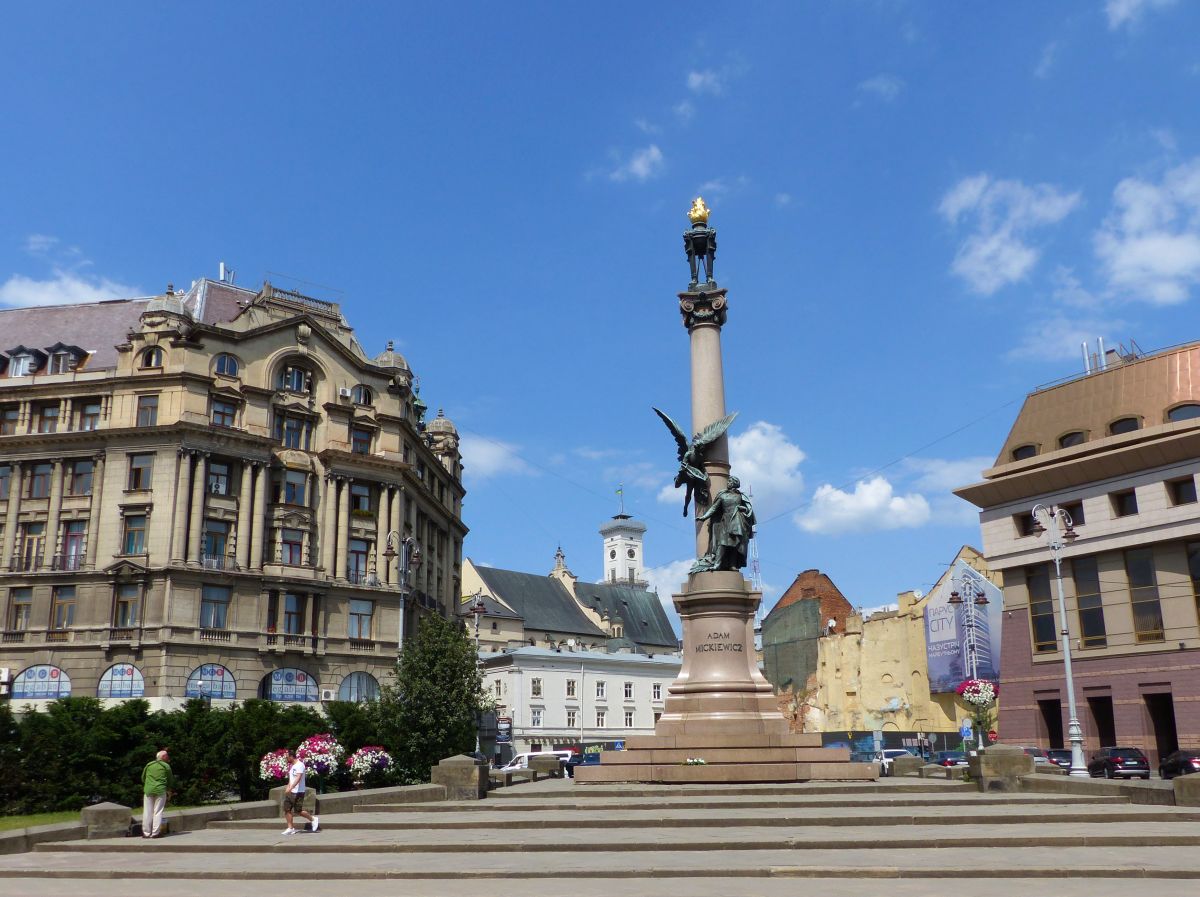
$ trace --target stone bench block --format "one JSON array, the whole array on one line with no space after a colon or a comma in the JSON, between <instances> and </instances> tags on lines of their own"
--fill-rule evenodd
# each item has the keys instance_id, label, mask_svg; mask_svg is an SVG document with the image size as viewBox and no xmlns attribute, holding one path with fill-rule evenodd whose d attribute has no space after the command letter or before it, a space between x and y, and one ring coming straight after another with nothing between
<instances>
[{"instance_id":1,"label":"stone bench block","mask_svg":"<svg viewBox=\"0 0 1200 897\"><path fill-rule=\"evenodd\" d=\"M87 827L87 836L88 840L125 836L129 833L133 817L131 808L111 802L103 802L84 808L81 812L82 823Z\"/></svg>"},{"instance_id":2,"label":"stone bench block","mask_svg":"<svg viewBox=\"0 0 1200 897\"><path fill-rule=\"evenodd\" d=\"M923 759L914 755L904 757L898 757L891 761L891 774L894 776L907 776L920 775L920 770L925 764Z\"/></svg>"},{"instance_id":3,"label":"stone bench block","mask_svg":"<svg viewBox=\"0 0 1200 897\"><path fill-rule=\"evenodd\" d=\"M432 784L443 786L448 800L477 800L485 798L489 787L488 768L483 762L467 755L458 755L441 760L437 766L431 769Z\"/></svg>"},{"instance_id":4,"label":"stone bench block","mask_svg":"<svg viewBox=\"0 0 1200 897\"><path fill-rule=\"evenodd\" d=\"M1023 749L1014 745L994 744L968 758L971 778L978 783L979 791L996 792L1016 792L1021 790L1021 776L1034 774L1034 762L1033 757L1025 753Z\"/></svg>"}]
</instances>

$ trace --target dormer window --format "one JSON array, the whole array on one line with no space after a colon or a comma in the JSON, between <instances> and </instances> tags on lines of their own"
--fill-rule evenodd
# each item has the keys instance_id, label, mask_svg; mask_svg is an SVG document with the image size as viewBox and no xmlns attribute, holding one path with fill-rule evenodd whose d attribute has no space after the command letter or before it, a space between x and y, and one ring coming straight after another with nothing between
<instances>
[{"instance_id":1,"label":"dormer window","mask_svg":"<svg viewBox=\"0 0 1200 897\"><path fill-rule=\"evenodd\" d=\"M157 346L153 346L148 348L142 353L140 365L141 369L160 368L163 366L163 350Z\"/></svg>"},{"instance_id":2,"label":"dormer window","mask_svg":"<svg viewBox=\"0 0 1200 897\"><path fill-rule=\"evenodd\" d=\"M77 360L73 353L67 352L58 352L51 355L49 366L49 373L54 374L58 374L67 373L74 370L77 365Z\"/></svg>"},{"instance_id":3,"label":"dormer window","mask_svg":"<svg viewBox=\"0 0 1200 897\"><path fill-rule=\"evenodd\" d=\"M1060 448L1067 448L1083 444L1086 440L1086 432L1077 430L1066 433L1059 437L1058 444Z\"/></svg>"},{"instance_id":4,"label":"dormer window","mask_svg":"<svg viewBox=\"0 0 1200 897\"><path fill-rule=\"evenodd\" d=\"M364 385L359 384L352 388L351 395L353 403L358 405L371 406L373 399L373 395L371 389Z\"/></svg>"},{"instance_id":5,"label":"dormer window","mask_svg":"<svg viewBox=\"0 0 1200 897\"><path fill-rule=\"evenodd\" d=\"M1136 417L1130 416L1120 418L1109 424L1108 431L1110 435L1118 435L1137 431L1140 427L1140 420Z\"/></svg>"},{"instance_id":6,"label":"dormer window","mask_svg":"<svg viewBox=\"0 0 1200 897\"><path fill-rule=\"evenodd\" d=\"M1013 461L1019 461L1031 458L1037 455L1037 446L1032 444L1027 444L1019 446L1012 450L1011 456Z\"/></svg>"},{"instance_id":7,"label":"dormer window","mask_svg":"<svg viewBox=\"0 0 1200 897\"><path fill-rule=\"evenodd\" d=\"M10 359L9 370L9 377L21 377L31 375L35 369L33 355L15 355Z\"/></svg>"},{"instance_id":8,"label":"dormer window","mask_svg":"<svg viewBox=\"0 0 1200 897\"><path fill-rule=\"evenodd\" d=\"M215 373L229 377L238 377L240 369L240 364L237 358L229 354L221 354L216 357L215 364Z\"/></svg>"},{"instance_id":9,"label":"dormer window","mask_svg":"<svg viewBox=\"0 0 1200 897\"><path fill-rule=\"evenodd\" d=\"M310 393L312 389L312 375L306 368L295 365L290 365L283 368L279 378L278 389L296 393Z\"/></svg>"}]
</instances>

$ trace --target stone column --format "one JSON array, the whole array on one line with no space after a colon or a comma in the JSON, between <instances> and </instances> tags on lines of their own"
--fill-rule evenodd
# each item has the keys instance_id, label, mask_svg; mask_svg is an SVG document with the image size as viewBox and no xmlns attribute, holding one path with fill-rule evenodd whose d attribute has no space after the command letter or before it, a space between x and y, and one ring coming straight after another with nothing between
<instances>
[{"instance_id":1,"label":"stone column","mask_svg":"<svg viewBox=\"0 0 1200 897\"><path fill-rule=\"evenodd\" d=\"M335 559L335 575L341 578L345 578L348 566L348 548L350 524L350 488L353 481L347 477L341 484L341 492L338 510L338 530L337 553Z\"/></svg>"},{"instance_id":2,"label":"stone column","mask_svg":"<svg viewBox=\"0 0 1200 897\"><path fill-rule=\"evenodd\" d=\"M337 480L331 473L324 478L320 506L320 528L319 541L321 552L321 564L327 577L334 577L337 515Z\"/></svg>"},{"instance_id":3,"label":"stone column","mask_svg":"<svg viewBox=\"0 0 1200 897\"><path fill-rule=\"evenodd\" d=\"M391 488L386 484L380 484L378 496L375 551L376 555L376 572L381 582L389 582L389 564L384 555L386 548L389 517L389 505L391 493Z\"/></svg>"},{"instance_id":4,"label":"stone column","mask_svg":"<svg viewBox=\"0 0 1200 897\"><path fill-rule=\"evenodd\" d=\"M10 567L15 547L15 542L22 495L24 486L23 479L23 469L25 461L12 461L11 466L11 477L5 530L3 544L3 556L0 560L0 566L6 569Z\"/></svg>"},{"instance_id":5,"label":"stone column","mask_svg":"<svg viewBox=\"0 0 1200 897\"><path fill-rule=\"evenodd\" d=\"M393 487L392 494L389 529L397 533L400 539L403 539L402 517L405 495L403 487ZM397 558L393 564L389 566L389 583L400 585L400 565L403 559ZM396 545L397 551L401 550L399 545Z\"/></svg>"},{"instance_id":6,"label":"stone column","mask_svg":"<svg viewBox=\"0 0 1200 897\"><path fill-rule=\"evenodd\" d=\"M103 504L103 493L106 455L100 454L93 457L93 483L85 548L85 564L88 569L95 569L97 556Z\"/></svg>"},{"instance_id":7,"label":"stone column","mask_svg":"<svg viewBox=\"0 0 1200 897\"><path fill-rule=\"evenodd\" d=\"M239 569L248 569L250 562L252 507L253 478L256 465L249 461L245 461L242 465L237 523L236 544L236 561Z\"/></svg>"},{"instance_id":8,"label":"stone column","mask_svg":"<svg viewBox=\"0 0 1200 897\"><path fill-rule=\"evenodd\" d=\"M48 506L48 514L46 526L46 549L41 561L42 568L51 569L57 552L61 511L63 484L64 465L62 459L57 459L52 462L52 470Z\"/></svg>"},{"instance_id":9,"label":"stone column","mask_svg":"<svg viewBox=\"0 0 1200 897\"><path fill-rule=\"evenodd\" d=\"M189 519L187 561L192 564L199 564L202 543L203 517L206 480L205 461L208 453L198 453L196 459L196 465L192 478L191 505Z\"/></svg>"},{"instance_id":10,"label":"stone column","mask_svg":"<svg viewBox=\"0 0 1200 897\"><path fill-rule=\"evenodd\" d=\"M60 431L74 431L74 427L72 418L73 412L73 399L68 397L61 400L60 405Z\"/></svg>"},{"instance_id":11,"label":"stone column","mask_svg":"<svg viewBox=\"0 0 1200 897\"><path fill-rule=\"evenodd\" d=\"M185 449L179 449L178 454L178 463L177 480L175 486L175 501L170 559L172 564L184 564L187 556L187 503L191 487L193 454Z\"/></svg>"},{"instance_id":12,"label":"stone column","mask_svg":"<svg viewBox=\"0 0 1200 897\"><path fill-rule=\"evenodd\" d=\"M690 339L692 432L697 433L726 415L725 404L721 342L721 326L725 320L726 290L720 289L710 293L682 293L679 297ZM709 476L709 495L716 495L726 487L730 471L727 435L722 435L705 450L705 469ZM696 523L697 558L703 556L708 550L708 527ZM707 508L697 502L695 508L697 516Z\"/></svg>"},{"instance_id":13,"label":"stone column","mask_svg":"<svg viewBox=\"0 0 1200 897\"><path fill-rule=\"evenodd\" d=\"M255 464L255 480L251 526L251 534L250 565L252 570L261 570L263 565L265 512L266 506L267 474L268 469L267 464Z\"/></svg>"}]
</instances>

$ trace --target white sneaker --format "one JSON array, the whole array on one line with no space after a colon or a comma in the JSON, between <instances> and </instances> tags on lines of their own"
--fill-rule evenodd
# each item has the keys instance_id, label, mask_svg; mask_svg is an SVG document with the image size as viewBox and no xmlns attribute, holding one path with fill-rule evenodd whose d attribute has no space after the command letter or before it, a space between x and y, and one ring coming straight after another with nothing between
<instances>
[{"instance_id":1,"label":"white sneaker","mask_svg":"<svg viewBox=\"0 0 1200 897\"><path fill-rule=\"evenodd\" d=\"M319 816L314 815L312 819L311 826L311 831L315 833L319 830Z\"/></svg>"},{"instance_id":2,"label":"white sneaker","mask_svg":"<svg viewBox=\"0 0 1200 897\"><path fill-rule=\"evenodd\" d=\"M281 832L281 835L292 835L296 833L296 829L293 827L289 827Z\"/></svg>"}]
</instances>

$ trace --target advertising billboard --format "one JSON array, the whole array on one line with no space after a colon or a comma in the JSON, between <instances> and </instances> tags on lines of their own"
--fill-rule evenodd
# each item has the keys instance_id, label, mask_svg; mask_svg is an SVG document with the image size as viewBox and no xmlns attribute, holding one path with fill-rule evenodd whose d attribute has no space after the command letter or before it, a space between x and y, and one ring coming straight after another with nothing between
<instances>
[{"instance_id":1,"label":"advertising billboard","mask_svg":"<svg viewBox=\"0 0 1200 897\"><path fill-rule=\"evenodd\" d=\"M973 666L977 678L999 681L1000 669L1002 591L989 580L960 558L952 566L950 572L929 597L925 610L928 674L931 693L953 692L963 680L971 677ZM950 604L951 592L958 590L962 598L962 604ZM975 603L979 593L986 598L987 604Z\"/></svg>"}]
</instances>

